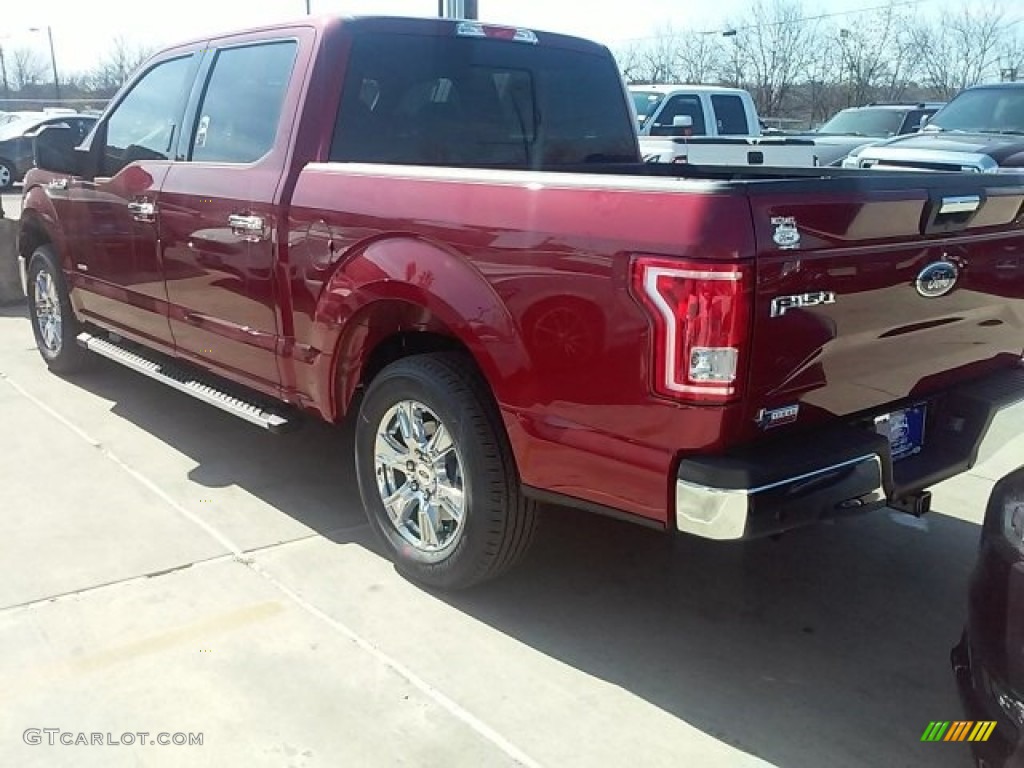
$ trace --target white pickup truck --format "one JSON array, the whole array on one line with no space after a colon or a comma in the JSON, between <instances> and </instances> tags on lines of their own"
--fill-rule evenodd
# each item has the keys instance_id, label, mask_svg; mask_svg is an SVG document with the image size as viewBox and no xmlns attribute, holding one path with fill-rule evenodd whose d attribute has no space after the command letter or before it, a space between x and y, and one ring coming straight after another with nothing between
<instances>
[{"instance_id":1,"label":"white pickup truck","mask_svg":"<svg viewBox=\"0 0 1024 768\"><path fill-rule=\"evenodd\" d=\"M669 85L633 85L629 87L637 117L641 151L646 161L686 163L701 165L754 165L810 167L819 165L813 139L805 138L798 139L762 135L760 120L750 94L743 89L702 85L673 84Z\"/></svg>"}]
</instances>

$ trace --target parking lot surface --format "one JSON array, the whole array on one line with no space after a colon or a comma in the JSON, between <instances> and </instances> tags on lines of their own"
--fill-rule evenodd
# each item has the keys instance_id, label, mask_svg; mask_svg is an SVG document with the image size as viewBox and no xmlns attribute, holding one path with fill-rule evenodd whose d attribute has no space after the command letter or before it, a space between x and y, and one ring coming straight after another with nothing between
<instances>
[{"instance_id":1,"label":"parking lot surface","mask_svg":"<svg viewBox=\"0 0 1024 768\"><path fill-rule=\"evenodd\" d=\"M674 537L568 510L547 509L536 547L520 568L496 583L458 595L432 594L402 579L378 552L355 491L350 430L311 423L292 435L273 436L105 361L68 381L48 373L35 350L23 304L0 309L0 691L0 766L500 766L968 766L966 745L919 742L928 722L961 717L947 654L959 635L984 501L993 482L1024 456L1020 437L975 471L937 488L933 513L920 521L886 511L764 541L726 544ZM118 745L61 745L59 733L101 734ZM27 729L60 729L55 744L28 744ZM203 744L150 744L164 734L201 734Z\"/></svg>"}]
</instances>

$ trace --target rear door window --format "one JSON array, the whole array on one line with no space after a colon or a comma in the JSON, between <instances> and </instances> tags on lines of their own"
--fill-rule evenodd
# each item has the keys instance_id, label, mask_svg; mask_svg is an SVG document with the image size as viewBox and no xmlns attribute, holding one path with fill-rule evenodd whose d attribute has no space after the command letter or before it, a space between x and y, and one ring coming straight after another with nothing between
<instances>
[{"instance_id":1,"label":"rear door window","mask_svg":"<svg viewBox=\"0 0 1024 768\"><path fill-rule=\"evenodd\" d=\"M609 161L634 161L637 155L633 121L617 70L611 58L583 51L489 39L456 38L369 32L355 38L330 154L331 160L439 165L532 166Z\"/></svg>"},{"instance_id":2,"label":"rear door window","mask_svg":"<svg viewBox=\"0 0 1024 768\"><path fill-rule=\"evenodd\" d=\"M266 155L274 145L281 113L297 50L297 42L289 40L219 50L201 103L191 144L190 160L200 162L251 163Z\"/></svg>"},{"instance_id":3,"label":"rear door window","mask_svg":"<svg viewBox=\"0 0 1024 768\"><path fill-rule=\"evenodd\" d=\"M750 128L748 124L744 103L740 96L723 94L712 94L711 101L715 116L717 128L719 135L750 135Z\"/></svg>"},{"instance_id":4,"label":"rear door window","mask_svg":"<svg viewBox=\"0 0 1024 768\"><path fill-rule=\"evenodd\" d=\"M904 134L914 132L920 130L922 121L924 117L934 114L934 110L913 110L908 113L900 129L899 133Z\"/></svg>"}]
</instances>

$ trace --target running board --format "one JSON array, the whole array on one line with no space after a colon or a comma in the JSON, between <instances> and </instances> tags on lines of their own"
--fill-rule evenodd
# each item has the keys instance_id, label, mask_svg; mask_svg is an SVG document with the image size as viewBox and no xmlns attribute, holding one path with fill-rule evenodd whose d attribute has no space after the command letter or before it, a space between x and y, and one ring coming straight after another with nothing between
<instances>
[{"instance_id":1,"label":"running board","mask_svg":"<svg viewBox=\"0 0 1024 768\"><path fill-rule=\"evenodd\" d=\"M287 432L292 423L282 415L268 411L259 406L233 396L202 380L201 374L191 372L184 367L171 362L160 363L111 341L82 331L77 337L78 344L88 350L113 361L244 420L275 433Z\"/></svg>"}]
</instances>

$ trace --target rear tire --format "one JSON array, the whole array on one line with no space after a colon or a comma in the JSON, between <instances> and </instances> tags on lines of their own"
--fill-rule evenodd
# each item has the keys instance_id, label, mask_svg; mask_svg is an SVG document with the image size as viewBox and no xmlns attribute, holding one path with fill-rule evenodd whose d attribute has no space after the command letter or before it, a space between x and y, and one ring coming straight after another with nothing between
<instances>
[{"instance_id":1,"label":"rear tire","mask_svg":"<svg viewBox=\"0 0 1024 768\"><path fill-rule=\"evenodd\" d=\"M400 571L415 581L440 589L462 589L496 577L520 559L531 543L536 523L536 504L523 496L515 463L501 420L485 384L468 358L456 352L410 356L385 367L371 382L359 410L355 438L356 471L362 500L371 524Z\"/></svg>"},{"instance_id":2,"label":"rear tire","mask_svg":"<svg viewBox=\"0 0 1024 768\"><path fill-rule=\"evenodd\" d=\"M87 352L77 345L76 338L81 328L72 309L68 292L59 261L53 248L49 244L39 246L33 253L29 262L27 287L30 317L37 347L48 367L55 373L66 374L76 372L84 367L88 358Z\"/></svg>"}]
</instances>

